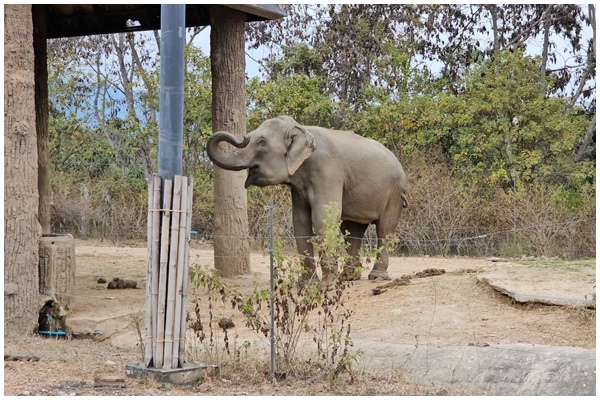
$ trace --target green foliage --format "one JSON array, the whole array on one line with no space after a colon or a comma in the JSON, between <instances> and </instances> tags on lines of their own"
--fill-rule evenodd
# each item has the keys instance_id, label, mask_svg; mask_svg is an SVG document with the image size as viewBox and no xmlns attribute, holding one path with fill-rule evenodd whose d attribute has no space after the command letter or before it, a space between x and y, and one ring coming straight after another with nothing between
<instances>
[{"instance_id":1,"label":"green foliage","mask_svg":"<svg viewBox=\"0 0 600 400\"><path fill-rule=\"evenodd\" d=\"M557 174L571 173L573 166L573 151L577 141L588 122L582 115L564 114L565 102L557 98L546 98L540 90L536 68L540 61L516 51L497 54L495 59L478 66L464 77L464 93L439 103L439 107L446 116L441 129L445 134L445 149L452 158L457 174L471 183L493 186L499 185L506 188L514 186L521 187L523 183L546 180Z\"/></svg>"},{"instance_id":2,"label":"green foliage","mask_svg":"<svg viewBox=\"0 0 600 400\"><path fill-rule=\"evenodd\" d=\"M211 169L205 151L205 144L212 131L212 83L210 67L210 58L203 54L201 50L192 46L186 46L186 70L184 84L184 133L183 137L184 145L184 175L192 175L198 181L202 176L211 175Z\"/></svg>"},{"instance_id":3,"label":"green foliage","mask_svg":"<svg viewBox=\"0 0 600 400\"><path fill-rule=\"evenodd\" d=\"M313 246L316 252L320 255L321 263L330 262L335 259L336 269L338 263L344 264L347 260L347 249L348 245L341 234L341 222L339 219L340 211L337 203L328 203L325 207L326 216L324 223L324 229L321 235L312 238Z\"/></svg>"},{"instance_id":4,"label":"green foliage","mask_svg":"<svg viewBox=\"0 0 600 400\"><path fill-rule=\"evenodd\" d=\"M256 77L251 78L248 84L248 92L249 112L247 124L251 130L258 126L263 120L280 115L289 115L301 123L311 125L327 124L333 110L334 105L329 97L321 92L322 78L312 78L303 74L298 74L290 77L282 76L265 82Z\"/></svg>"},{"instance_id":5,"label":"green foliage","mask_svg":"<svg viewBox=\"0 0 600 400\"><path fill-rule=\"evenodd\" d=\"M540 90L536 67L539 61L520 52L498 54L494 59L477 65L463 77L463 92L457 95L442 92L435 95L425 93L395 100L386 100L370 105L357 122L358 131L383 143L394 151L406 163L416 151L434 152L437 160L446 163L454 172L454 176L466 184L509 189L522 189L524 184L536 182L548 182L580 187L593 181L594 171L590 163L574 162L574 150L590 121L580 112L565 113L566 103L560 98L544 96L545 92Z\"/></svg>"}]
</instances>

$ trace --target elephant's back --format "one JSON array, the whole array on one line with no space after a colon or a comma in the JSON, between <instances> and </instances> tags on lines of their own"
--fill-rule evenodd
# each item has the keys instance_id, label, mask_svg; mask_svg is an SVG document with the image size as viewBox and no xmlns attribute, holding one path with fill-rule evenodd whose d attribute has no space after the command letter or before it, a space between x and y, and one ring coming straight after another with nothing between
<instances>
[{"instance_id":1,"label":"elephant's back","mask_svg":"<svg viewBox=\"0 0 600 400\"><path fill-rule=\"evenodd\" d=\"M379 142L369 139L348 131L337 131L316 127L305 127L315 136L316 148L312 155L305 162L301 171L314 182L324 183L327 188L341 187L342 191L342 219L354 221L360 223L372 223L382 218L390 204L399 203L406 187L406 179L402 166L394 154Z\"/></svg>"},{"instance_id":2,"label":"elephant's back","mask_svg":"<svg viewBox=\"0 0 600 400\"><path fill-rule=\"evenodd\" d=\"M321 138L316 140L326 147L324 150L332 159L337 159L346 163L345 168L350 170L355 169L363 172L377 174L382 178L385 176L404 186L405 175L401 164L395 155L381 143L375 140L361 136L351 131L346 131L332 130L314 127L310 127L311 131L315 128L315 134Z\"/></svg>"},{"instance_id":3,"label":"elephant's back","mask_svg":"<svg viewBox=\"0 0 600 400\"><path fill-rule=\"evenodd\" d=\"M318 127L307 127L317 137L317 141L326 145L326 152L333 155L337 153L346 154L351 154L355 157L383 157L389 162L400 164L394 154L382 144L375 140L361 136L351 131L334 130Z\"/></svg>"}]
</instances>

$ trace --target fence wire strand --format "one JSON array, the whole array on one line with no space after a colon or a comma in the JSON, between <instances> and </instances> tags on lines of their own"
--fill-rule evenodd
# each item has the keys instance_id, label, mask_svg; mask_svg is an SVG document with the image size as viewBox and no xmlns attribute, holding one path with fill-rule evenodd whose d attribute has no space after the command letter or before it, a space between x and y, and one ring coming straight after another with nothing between
<instances>
[{"instance_id":1,"label":"fence wire strand","mask_svg":"<svg viewBox=\"0 0 600 400\"><path fill-rule=\"evenodd\" d=\"M484 239L493 236L503 234L518 232L545 227L557 226L564 225L562 226L572 225L597 219L593 217L579 220L560 222L554 222L525 226L527 227L514 228L465 237L440 238L432 239L399 239L400 242L421 243L425 243L448 242L453 243L470 240ZM269 237L265 235L249 236L251 235L226 235L204 234L199 238L195 238L200 241L203 237L205 240L224 239L251 240L257 241L260 240L265 240ZM290 240L303 239L308 240L315 239L317 236L293 236L288 235L279 237L283 240ZM364 235L363 237L349 236L344 236L349 239L378 240L385 240L389 238L382 238Z\"/></svg>"}]
</instances>

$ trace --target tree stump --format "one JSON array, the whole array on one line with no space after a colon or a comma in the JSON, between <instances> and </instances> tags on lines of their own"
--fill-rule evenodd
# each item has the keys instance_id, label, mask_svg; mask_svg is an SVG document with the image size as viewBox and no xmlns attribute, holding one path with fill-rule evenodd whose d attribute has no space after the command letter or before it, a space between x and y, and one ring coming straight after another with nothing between
<instances>
[{"instance_id":1,"label":"tree stump","mask_svg":"<svg viewBox=\"0 0 600 400\"><path fill-rule=\"evenodd\" d=\"M73 299L73 294L75 286L75 273L76 269L75 258L75 248L74 239L71 234L64 235L52 234L41 236L39 243L39 291L41 295L48 296L56 301L67 310L69 309Z\"/></svg>"}]
</instances>

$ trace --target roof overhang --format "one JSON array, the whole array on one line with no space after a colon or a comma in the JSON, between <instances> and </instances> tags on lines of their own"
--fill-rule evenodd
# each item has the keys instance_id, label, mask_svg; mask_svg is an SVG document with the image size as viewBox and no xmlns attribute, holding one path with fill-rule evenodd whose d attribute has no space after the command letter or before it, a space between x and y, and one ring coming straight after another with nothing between
<instances>
[{"instance_id":1,"label":"roof overhang","mask_svg":"<svg viewBox=\"0 0 600 400\"><path fill-rule=\"evenodd\" d=\"M54 38L137 31L160 30L160 4L109 4L105 5L99 4L52 4L43 6L47 8L47 38ZM271 4L259 5L243 4L239 5L229 4L225 4L221 6L245 12L247 16L247 22L270 20L281 18L286 15L278 5ZM206 26L210 24L209 4L186 4L186 27Z\"/></svg>"}]
</instances>

